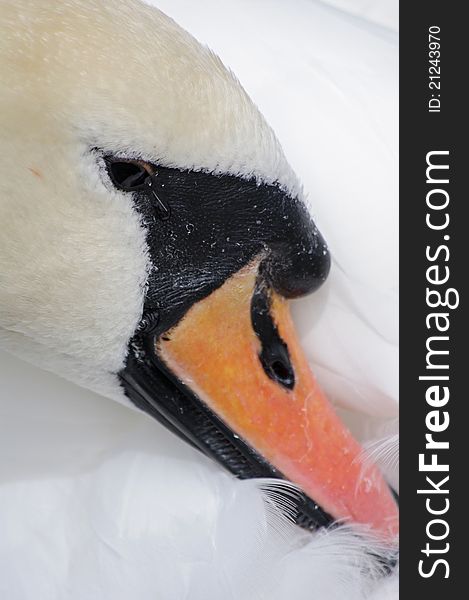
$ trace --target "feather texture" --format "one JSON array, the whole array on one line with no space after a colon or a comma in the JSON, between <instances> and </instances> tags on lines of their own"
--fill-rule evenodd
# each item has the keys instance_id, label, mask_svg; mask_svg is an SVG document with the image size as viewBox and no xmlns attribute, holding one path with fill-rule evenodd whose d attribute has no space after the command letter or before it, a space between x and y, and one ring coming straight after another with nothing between
<instances>
[{"instance_id":1,"label":"feather texture","mask_svg":"<svg viewBox=\"0 0 469 600\"><path fill-rule=\"evenodd\" d=\"M383 568L372 553L383 554L383 548L366 534L347 529L310 535L298 529L279 511L275 501L278 482L234 480L146 416L104 399L2 353L0 367L3 390L0 425L1 474L0 503L0 596L13 600L45 599L52 600L126 600L131 597L143 600L157 598L203 600L219 598L274 599L361 600L390 583L379 578ZM35 398L31 393L32 386L40 390Z\"/></svg>"}]
</instances>

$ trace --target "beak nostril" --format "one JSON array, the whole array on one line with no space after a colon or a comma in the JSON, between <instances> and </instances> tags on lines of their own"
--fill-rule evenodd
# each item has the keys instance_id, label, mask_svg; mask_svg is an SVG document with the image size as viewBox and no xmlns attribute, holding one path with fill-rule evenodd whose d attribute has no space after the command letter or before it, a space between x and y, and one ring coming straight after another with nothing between
<instances>
[{"instance_id":1,"label":"beak nostril","mask_svg":"<svg viewBox=\"0 0 469 600\"><path fill-rule=\"evenodd\" d=\"M271 376L272 374L272 379L278 380L276 381L289 389L292 389L294 382L294 375L290 364L286 364L280 360L275 360L270 366Z\"/></svg>"},{"instance_id":2,"label":"beak nostril","mask_svg":"<svg viewBox=\"0 0 469 600\"><path fill-rule=\"evenodd\" d=\"M253 296L251 304L251 319L254 330L261 344L261 350L259 354L259 359L265 372L268 377L283 387L289 390L293 389L295 385L295 374L290 360L288 348L280 335L271 315L270 297L268 291L262 281L259 281Z\"/></svg>"},{"instance_id":3,"label":"beak nostril","mask_svg":"<svg viewBox=\"0 0 469 600\"><path fill-rule=\"evenodd\" d=\"M284 380L288 379L290 375L289 371L287 367L279 361L274 361L274 362L271 366L271 368L274 374L280 379Z\"/></svg>"}]
</instances>

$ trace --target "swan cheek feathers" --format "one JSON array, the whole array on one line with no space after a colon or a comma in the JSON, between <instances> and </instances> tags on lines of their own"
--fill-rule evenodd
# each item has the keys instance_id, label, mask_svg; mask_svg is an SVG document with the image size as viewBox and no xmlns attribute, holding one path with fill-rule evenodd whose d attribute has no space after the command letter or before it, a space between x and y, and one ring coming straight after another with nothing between
<instances>
[{"instance_id":1,"label":"swan cheek feathers","mask_svg":"<svg viewBox=\"0 0 469 600\"><path fill-rule=\"evenodd\" d=\"M116 374L124 365L128 342L141 318L147 277L150 268L146 243L146 232L137 213L125 195L111 192L104 187L93 157L87 152L74 157L63 155L57 147L45 144L44 151L48 160L38 161L24 155L20 160L24 175L18 180L23 193L4 195L0 204L0 222L5 225L2 230L0 260L0 345L15 354L97 392L128 404L120 386ZM80 166L76 174L68 169L71 159ZM41 180L29 169L30 165L41 172Z\"/></svg>"}]
</instances>

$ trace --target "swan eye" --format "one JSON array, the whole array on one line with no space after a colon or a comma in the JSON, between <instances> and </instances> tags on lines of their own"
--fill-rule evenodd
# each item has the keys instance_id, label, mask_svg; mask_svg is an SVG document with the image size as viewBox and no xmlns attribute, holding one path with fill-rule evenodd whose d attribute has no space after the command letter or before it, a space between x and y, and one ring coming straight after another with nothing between
<instances>
[{"instance_id":1,"label":"swan eye","mask_svg":"<svg viewBox=\"0 0 469 600\"><path fill-rule=\"evenodd\" d=\"M109 176L114 185L118 188L125 191L133 191L141 188L145 183L148 178L152 176L150 165L142 161L121 160L110 158L105 159Z\"/></svg>"}]
</instances>

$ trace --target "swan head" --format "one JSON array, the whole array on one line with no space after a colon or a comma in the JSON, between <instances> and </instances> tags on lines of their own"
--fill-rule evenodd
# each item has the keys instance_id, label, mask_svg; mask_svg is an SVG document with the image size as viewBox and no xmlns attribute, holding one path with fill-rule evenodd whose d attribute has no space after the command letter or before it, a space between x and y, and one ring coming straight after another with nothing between
<instances>
[{"instance_id":1,"label":"swan head","mask_svg":"<svg viewBox=\"0 0 469 600\"><path fill-rule=\"evenodd\" d=\"M140 407L240 477L270 476L290 478L305 491L300 517L308 524L327 524L332 519L352 519L388 535L396 531L397 509L379 472L371 465L364 476L359 446L338 419L315 382L299 346L288 311L288 299L314 291L326 278L330 265L328 248L307 211L299 184L272 131L236 79L214 55L162 13L135 0L76 0L39 3L29 0L5 0L0 27L0 67L4 83L0 103L2 170L0 185L0 338L3 348L113 399Z\"/></svg>"}]
</instances>

